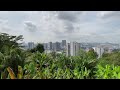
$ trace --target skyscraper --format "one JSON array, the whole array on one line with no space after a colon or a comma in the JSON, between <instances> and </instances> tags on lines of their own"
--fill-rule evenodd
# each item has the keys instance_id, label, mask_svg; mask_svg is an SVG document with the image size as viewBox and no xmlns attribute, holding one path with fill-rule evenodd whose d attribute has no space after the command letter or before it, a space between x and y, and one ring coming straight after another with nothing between
<instances>
[{"instance_id":1,"label":"skyscraper","mask_svg":"<svg viewBox=\"0 0 120 90\"><path fill-rule=\"evenodd\" d=\"M98 54L98 58L102 57L102 56L104 52L104 48L100 47L95 47L93 48L96 53Z\"/></svg>"},{"instance_id":2,"label":"skyscraper","mask_svg":"<svg viewBox=\"0 0 120 90\"><path fill-rule=\"evenodd\" d=\"M33 49L34 47L34 42L28 42L28 49Z\"/></svg>"},{"instance_id":3,"label":"skyscraper","mask_svg":"<svg viewBox=\"0 0 120 90\"><path fill-rule=\"evenodd\" d=\"M80 44L76 42L70 42L70 55L73 56L77 56L79 54L80 48Z\"/></svg>"},{"instance_id":4,"label":"skyscraper","mask_svg":"<svg viewBox=\"0 0 120 90\"><path fill-rule=\"evenodd\" d=\"M62 43L61 48L63 51L66 51L66 40L62 40L62 41L61 45Z\"/></svg>"},{"instance_id":5,"label":"skyscraper","mask_svg":"<svg viewBox=\"0 0 120 90\"><path fill-rule=\"evenodd\" d=\"M69 56L70 56L70 43L67 43L66 48L66 55Z\"/></svg>"},{"instance_id":6,"label":"skyscraper","mask_svg":"<svg viewBox=\"0 0 120 90\"><path fill-rule=\"evenodd\" d=\"M24 42L21 44L20 45L24 46L20 48L27 50L28 48L28 44Z\"/></svg>"},{"instance_id":7,"label":"skyscraper","mask_svg":"<svg viewBox=\"0 0 120 90\"><path fill-rule=\"evenodd\" d=\"M48 50L52 50L52 42L49 42L48 45Z\"/></svg>"},{"instance_id":8,"label":"skyscraper","mask_svg":"<svg viewBox=\"0 0 120 90\"><path fill-rule=\"evenodd\" d=\"M61 46L60 42L56 42L52 44L53 46L53 51L56 51L54 52L59 51L61 50Z\"/></svg>"},{"instance_id":9,"label":"skyscraper","mask_svg":"<svg viewBox=\"0 0 120 90\"><path fill-rule=\"evenodd\" d=\"M48 48L47 44L48 46L48 43L44 43L43 46L44 44L44 49L47 50Z\"/></svg>"},{"instance_id":10,"label":"skyscraper","mask_svg":"<svg viewBox=\"0 0 120 90\"><path fill-rule=\"evenodd\" d=\"M60 43L61 42L56 42L56 51L60 51L61 50Z\"/></svg>"},{"instance_id":11,"label":"skyscraper","mask_svg":"<svg viewBox=\"0 0 120 90\"><path fill-rule=\"evenodd\" d=\"M62 47L65 47L66 45L66 40L62 40Z\"/></svg>"}]
</instances>

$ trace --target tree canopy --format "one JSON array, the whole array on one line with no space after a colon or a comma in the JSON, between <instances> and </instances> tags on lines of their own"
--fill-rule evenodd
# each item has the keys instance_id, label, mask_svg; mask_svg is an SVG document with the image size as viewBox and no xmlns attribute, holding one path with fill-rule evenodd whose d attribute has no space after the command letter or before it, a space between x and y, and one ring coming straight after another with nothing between
<instances>
[{"instance_id":1,"label":"tree canopy","mask_svg":"<svg viewBox=\"0 0 120 90\"><path fill-rule=\"evenodd\" d=\"M30 50L33 54L33 52L37 52L37 51L41 53L45 52L44 51L44 46L42 44L38 43L36 47Z\"/></svg>"},{"instance_id":2,"label":"tree canopy","mask_svg":"<svg viewBox=\"0 0 120 90\"><path fill-rule=\"evenodd\" d=\"M95 49L90 49L87 53L88 57L90 57L92 59L96 59L98 55L97 54L94 50Z\"/></svg>"}]
</instances>

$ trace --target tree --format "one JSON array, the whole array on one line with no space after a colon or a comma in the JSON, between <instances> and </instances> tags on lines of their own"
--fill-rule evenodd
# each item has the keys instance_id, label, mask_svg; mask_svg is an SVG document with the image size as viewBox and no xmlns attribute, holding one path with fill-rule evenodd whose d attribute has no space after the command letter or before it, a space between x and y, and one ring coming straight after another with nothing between
<instances>
[{"instance_id":1,"label":"tree","mask_svg":"<svg viewBox=\"0 0 120 90\"><path fill-rule=\"evenodd\" d=\"M104 53L103 58L102 57L99 61L100 65L101 63L104 67L107 63L108 64L120 65L120 52L115 52L111 53L105 54Z\"/></svg>"},{"instance_id":2,"label":"tree","mask_svg":"<svg viewBox=\"0 0 120 90\"><path fill-rule=\"evenodd\" d=\"M30 50L33 54L33 52L37 52L37 51L41 53L45 52L44 51L44 46L43 45L39 43L36 47Z\"/></svg>"},{"instance_id":3,"label":"tree","mask_svg":"<svg viewBox=\"0 0 120 90\"><path fill-rule=\"evenodd\" d=\"M22 43L18 42L23 40L22 35L18 36L14 36L4 33L0 33L0 54L1 52L0 59L0 65L2 65L2 67L0 67L0 71L1 70L0 72L5 71L4 70L5 68L10 67L12 68L16 75L18 72L18 65L21 65L23 67L24 65L25 55L24 51L19 47L22 47Z\"/></svg>"},{"instance_id":4,"label":"tree","mask_svg":"<svg viewBox=\"0 0 120 90\"><path fill-rule=\"evenodd\" d=\"M11 36L8 34L4 33L0 33L0 49L1 47L0 52L4 53L6 51L6 47L8 49L12 48L10 47L14 48L19 47L17 48L22 47L21 44L23 43L18 43L18 42L23 40L23 36L22 35L16 36L12 36L11 34ZM9 51L11 50L7 50Z\"/></svg>"},{"instance_id":5,"label":"tree","mask_svg":"<svg viewBox=\"0 0 120 90\"><path fill-rule=\"evenodd\" d=\"M96 54L98 53L94 52L94 49L90 49L87 53L88 57L92 59L96 59L98 55Z\"/></svg>"}]
</instances>

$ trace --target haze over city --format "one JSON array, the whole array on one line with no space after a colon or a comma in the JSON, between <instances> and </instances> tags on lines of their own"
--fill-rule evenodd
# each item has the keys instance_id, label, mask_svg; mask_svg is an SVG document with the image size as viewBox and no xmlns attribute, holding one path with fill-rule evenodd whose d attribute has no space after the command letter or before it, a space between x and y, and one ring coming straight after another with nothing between
<instances>
[{"instance_id":1,"label":"haze over city","mask_svg":"<svg viewBox=\"0 0 120 90\"><path fill-rule=\"evenodd\" d=\"M87 42L107 42L120 43L120 24L119 26L120 18L120 12L118 11L1 11L0 14L0 32L5 33L7 33L13 35L23 35L25 43L26 42L32 41L37 42L47 42L52 41L52 42L64 40L64 39L68 41Z\"/></svg>"}]
</instances>

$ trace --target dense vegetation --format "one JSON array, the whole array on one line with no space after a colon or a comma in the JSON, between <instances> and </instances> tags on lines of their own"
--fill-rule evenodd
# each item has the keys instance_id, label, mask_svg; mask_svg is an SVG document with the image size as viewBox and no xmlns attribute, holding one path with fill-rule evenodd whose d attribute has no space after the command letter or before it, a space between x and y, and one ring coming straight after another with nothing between
<instances>
[{"instance_id":1,"label":"dense vegetation","mask_svg":"<svg viewBox=\"0 0 120 90\"><path fill-rule=\"evenodd\" d=\"M102 58L98 59L97 58L97 54L92 49L88 52L81 50L80 51L79 55L77 56L71 57L73 56L67 57L66 55L62 54L57 54L54 52L49 54L45 54L44 51L42 44L37 44L39 45L35 48L31 50L26 50L22 49L23 45L19 42L17 41L22 41L22 36L11 36L7 34L3 33L1 33L0 36L0 73L1 79L115 79L120 78L120 52L118 51L116 51L110 54L106 53L104 54Z\"/></svg>"}]
</instances>

